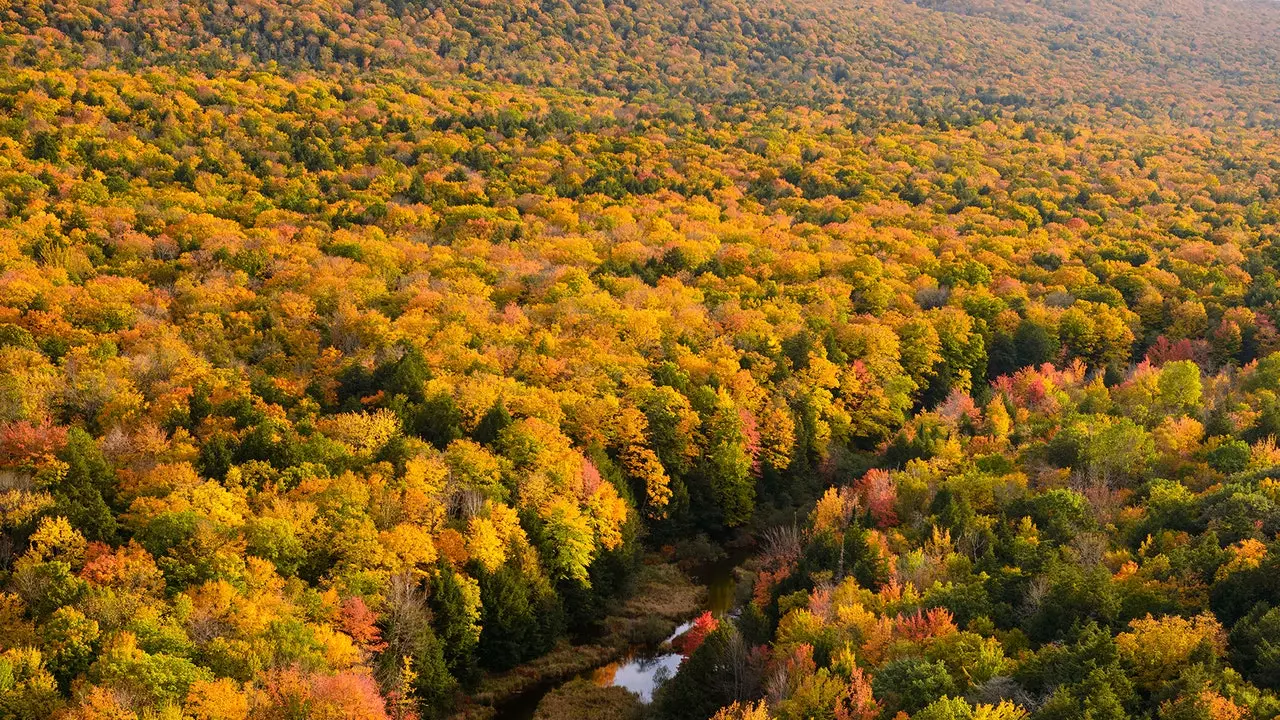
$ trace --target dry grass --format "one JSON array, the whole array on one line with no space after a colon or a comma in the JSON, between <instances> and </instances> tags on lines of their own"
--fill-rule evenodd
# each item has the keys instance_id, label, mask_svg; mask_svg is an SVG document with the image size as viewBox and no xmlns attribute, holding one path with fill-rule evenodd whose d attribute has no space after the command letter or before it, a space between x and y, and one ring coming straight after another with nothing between
<instances>
[{"instance_id":1,"label":"dry grass","mask_svg":"<svg viewBox=\"0 0 1280 720\"><path fill-rule=\"evenodd\" d=\"M601 687L588 680L576 679L550 692L539 704L533 720L581 720L585 718L592 720L639 720L645 709L635 694L618 687Z\"/></svg>"},{"instance_id":2,"label":"dry grass","mask_svg":"<svg viewBox=\"0 0 1280 720\"><path fill-rule=\"evenodd\" d=\"M626 601L606 622L611 635L627 645L650 645L665 639L679 624L695 616L703 608L706 598L706 588L692 582L687 575L671 564L644 565L638 576L635 589Z\"/></svg>"},{"instance_id":3,"label":"dry grass","mask_svg":"<svg viewBox=\"0 0 1280 720\"><path fill-rule=\"evenodd\" d=\"M472 697L473 702L486 705L502 705L539 686L563 680L610 662L621 654L622 648L606 645L571 645L566 642L559 645L549 653L504 673L486 676Z\"/></svg>"}]
</instances>

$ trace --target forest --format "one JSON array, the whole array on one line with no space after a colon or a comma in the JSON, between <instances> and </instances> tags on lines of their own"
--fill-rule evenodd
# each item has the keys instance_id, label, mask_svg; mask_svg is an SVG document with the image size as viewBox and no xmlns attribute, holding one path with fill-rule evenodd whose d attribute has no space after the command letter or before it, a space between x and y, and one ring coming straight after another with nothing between
<instances>
[{"instance_id":1,"label":"forest","mask_svg":"<svg viewBox=\"0 0 1280 720\"><path fill-rule=\"evenodd\" d=\"M0 0L0 720L1219 720L1280 719L1280 96L1280 6L1261 0L512 0ZM644 698L591 673L659 646L678 660ZM707 568L730 564L732 597L711 603Z\"/></svg>"}]
</instances>

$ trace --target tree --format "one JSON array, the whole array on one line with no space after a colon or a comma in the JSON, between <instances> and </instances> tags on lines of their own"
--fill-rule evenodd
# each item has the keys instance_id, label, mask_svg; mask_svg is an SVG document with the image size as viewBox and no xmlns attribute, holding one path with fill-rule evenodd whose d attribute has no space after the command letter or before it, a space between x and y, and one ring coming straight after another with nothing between
<instances>
[{"instance_id":1,"label":"tree","mask_svg":"<svg viewBox=\"0 0 1280 720\"><path fill-rule=\"evenodd\" d=\"M1052 490L1037 496L1031 500L1031 516L1039 529L1047 539L1059 544L1065 543L1078 534L1093 528L1096 524L1092 509L1084 496L1076 491L1062 488Z\"/></svg>"},{"instance_id":2,"label":"tree","mask_svg":"<svg viewBox=\"0 0 1280 720\"><path fill-rule=\"evenodd\" d=\"M1137 699L1132 683L1120 666L1119 649L1110 633L1095 623L1091 622L1078 627L1078 631L1065 642L1047 644L1019 665L1013 676L1028 693L1049 695L1044 705L1037 711L1036 716L1063 720L1080 717L1086 711L1091 717L1119 720L1128 716Z\"/></svg>"},{"instance_id":3,"label":"tree","mask_svg":"<svg viewBox=\"0 0 1280 720\"><path fill-rule=\"evenodd\" d=\"M1250 446L1242 440L1219 438L1217 444L1207 451L1206 456L1209 466L1218 471L1228 475L1242 472L1247 468L1250 457Z\"/></svg>"},{"instance_id":4,"label":"tree","mask_svg":"<svg viewBox=\"0 0 1280 720\"><path fill-rule=\"evenodd\" d=\"M414 345L406 343L400 347L400 355L397 359L378 365L373 374L373 382L390 396L403 395L411 402L418 403L425 401L424 388L432 376L426 359L420 350Z\"/></svg>"},{"instance_id":5,"label":"tree","mask_svg":"<svg viewBox=\"0 0 1280 720\"><path fill-rule=\"evenodd\" d=\"M881 469L873 469L866 472L856 487L869 517L876 527L884 528L897 523L897 515L895 507L897 498L897 488L890 473Z\"/></svg>"},{"instance_id":6,"label":"tree","mask_svg":"<svg viewBox=\"0 0 1280 720\"><path fill-rule=\"evenodd\" d=\"M1053 336L1044 326L1028 319L1021 322L1014 334L1013 343L1017 351L1017 363L1019 367L1036 367L1055 360L1058 352L1057 344Z\"/></svg>"},{"instance_id":7,"label":"tree","mask_svg":"<svg viewBox=\"0 0 1280 720\"><path fill-rule=\"evenodd\" d=\"M406 575L395 575L391 579L386 592L385 630L383 636L388 648L379 656L378 677L383 688L397 692L397 697L404 700L408 693L417 700L419 708L427 718L443 715L453 704L456 682L447 669L444 654L444 647L431 626L431 614L423 591L416 580Z\"/></svg>"},{"instance_id":8,"label":"tree","mask_svg":"<svg viewBox=\"0 0 1280 720\"><path fill-rule=\"evenodd\" d=\"M1244 617L1237 622L1230 632L1231 664L1240 670L1248 680L1261 687L1275 690L1280 688L1280 609L1263 602L1258 604Z\"/></svg>"},{"instance_id":9,"label":"tree","mask_svg":"<svg viewBox=\"0 0 1280 720\"><path fill-rule=\"evenodd\" d=\"M941 353L941 342L938 330L923 318L907 320L897 331L900 339L902 367L917 387L920 395L929 391L935 376L935 366L943 360ZM945 397L950 388L932 393L939 398Z\"/></svg>"},{"instance_id":10,"label":"tree","mask_svg":"<svg viewBox=\"0 0 1280 720\"><path fill-rule=\"evenodd\" d=\"M988 380L994 379L1000 376L1013 374L1022 366L1019 360L1019 351L1014 339L1011 335L1003 331L999 331L992 336L988 349L988 364L986 376Z\"/></svg>"},{"instance_id":11,"label":"tree","mask_svg":"<svg viewBox=\"0 0 1280 720\"><path fill-rule=\"evenodd\" d=\"M366 674L343 672L333 674L309 673L294 669L272 671L268 677L265 690L265 700L255 711L255 715L271 720L285 720L299 715L320 720L388 720L385 704L378 692L376 683Z\"/></svg>"},{"instance_id":12,"label":"tree","mask_svg":"<svg viewBox=\"0 0 1280 720\"><path fill-rule=\"evenodd\" d=\"M477 656L487 668L499 671L509 669L544 650L548 644L548 637L545 632L549 618L538 614L544 608L540 591L532 579L522 573L519 566L508 563L495 573L483 573L479 576L483 611Z\"/></svg>"},{"instance_id":13,"label":"tree","mask_svg":"<svg viewBox=\"0 0 1280 720\"><path fill-rule=\"evenodd\" d=\"M945 634L930 645L925 653L928 659L942 661L951 673L954 685L958 691L967 692L976 686L980 686L997 676L1004 675L1011 664L1006 660L1002 645L994 638L985 638L973 632L964 631Z\"/></svg>"},{"instance_id":14,"label":"tree","mask_svg":"<svg viewBox=\"0 0 1280 720\"><path fill-rule=\"evenodd\" d=\"M451 396L441 391L425 398L418 410L414 419L413 428L416 434L430 442L438 449L444 449L452 442L462 437L462 417L461 412Z\"/></svg>"},{"instance_id":15,"label":"tree","mask_svg":"<svg viewBox=\"0 0 1280 720\"><path fill-rule=\"evenodd\" d=\"M139 646L137 637L131 632L125 631L118 634L103 649L101 654L91 667L87 676L93 683L109 687L116 687L134 694L141 706L158 709L166 705L178 703L186 697L195 682L212 680L212 673L184 658L164 652L150 653Z\"/></svg>"},{"instance_id":16,"label":"tree","mask_svg":"<svg viewBox=\"0 0 1280 720\"><path fill-rule=\"evenodd\" d=\"M851 519L857 504L856 498L848 488L837 489L833 487L827 489L823 495L815 505L810 517L810 523L815 533L832 532L841 535Z\"/></svg>"},{"instance_id":17,"label":"tree","mask_svg":"<svg viewBox=\"0 0 1280 720\"><path fill-rule=\"evenodd\" d=\"M1212 335L1211 342L1211 356L1213 361L1220 366L1239 364L1243 348L1243 334L1240 326L1236 321L1224 318Z\"/></svg>"},{"instance_id":18,"label":"tree","mask_svg":"<svg viewBox=\"0 0 1280 720\"><path fill-rule=\"evenodd\" d=\"M1087 717L1091 720L1120 720L1131 717L1126 710L1121 694L1113 683L1115 677L1095 669L1081 683L1065 684L1060 685L1034 715L1035 720L1067 720L1071 718Z\"/></svg>"},{"instance_id":19,"label":"tree","mask_svg":"<svg viewBox=\"0 0 1280 720\"><path fill-rule=\"evenodd\" d=\"M0 717L4 720L25 720L29 718L51 717L61 703L55 679L45 668L41 653L33 648L15 648L0 653Z\"/></svg>"},{"instance_id":20,"label":"tree","mask_svg":"<svg viewBox=\"0 0 1280 720\"><path fill-rule=\"evenodd\" d=\"M1085 455L1091 469L1103 479L1141 477L1147 470L1154 458L1154 445L1151 434L1128 418L1120 418L1106 421L1092 432Z\"/></svg>"},{"instance_id":21,"label":"tree","mask_svg":"<svg viewBox=\"0 0 1280 720\"><path fill-rule=\"evenodd\" d=\"M730 705L719 710L711 720L772 720L765 702L753 703L743 703L735 702Z\"/></svg>"},{"instance_id":22,"label":"tree","mask_svg":"<svg viewBox=\"0 0 1280 720\"><path fill-rule=\"evenodd\" d=\"M880 707L873 695L873 686L861 669L855 666L848 668L849 682L843 694L838 700L834 710L834 720L872 720L879 716Z\"/></svg>"},{"instance_id":23,"label":"tree","mask_svg":"<svg viewBox=\"0 0 1280 720\"><path fill-rule=\"evenodd\" d=\"M476 654L481 635L480 615L481 609L479 585L473 580L457 574L447 562L442 561L437 564L431 583L429 603L435 620L434 624L443 646L445 664L449 672L463 684L469 686L478 679L478 661Z\"/></svg>"},{"instance_id":24,"label":"tree","mask_svg":"<svg viewBox=\"0 0 1280 720\"><path fill-rule=\"evenodd\" d=\"M343 601L340 611L341 624L343 629L365 653L371 653L380 652L386 648L386 644L382 642L381 632L376 625L376 616L368 607L362 598L354 596Z\"/></svg>"},{"instance_id":25,"label":"tree","mask_svg":"<svg viewBox=\"0 0 1280 720\"><path fill-rule=\"evenodd\" d=\"M729 398L722 394L708 417L704 418L707 446L701 469L711 489L713 498L726 526L735 527L746 523L754 513L756 494L755 478L752 473L752 459L747 450L740 417Z\"/></svg>"},{"instance_id":26,"label":"tree","mask_svg":"<svg viewBox=\"0 0 1280 720\"><path fill-rule=\"evenodd\" d=\"M1021 720L1027 716L1027 711L1009 702L1002 702L997 705L983 705L971 706L961 698L944 697L928 706L913 717L925 720Z\"/></svg>"},{"instance_id":27,"label":"tree","mask_svg":"<svg viewBox=\"0 0 1280 720\"><path fill-rule=\"evenodd\" d=\"M471 436L480 444L489 445L495 443L505 429L512 424L513 419L505 404L500 399L483 415Z\"/></svg>"},{"instance_id":28,"label":"tree","mask_svg":"<svg viewBox=\"0 0 1280 720\"><path fill-rule=\"evenodd\" d=\"M222 678L211 681L198 681L192 685L185 702L185 706L190 714L197 720L249 720L252 709L250 695L229 678Z\"/></svg>"},{"instance_id":29,"label":"tree","mask_svg":"<svg viewBox=\"0 0 1280 720\"><path fill-rule=\"evenodd\" d=\"M85 616L82 612L70 607L62 607L55 611L42 628L44 656L48 658L47 666L64 692L70 688L71 681L87 671L96 654L100 633L98 622Z\"/></svg>"},{"instance_id":30,"label":"tree","mask_svg":"<svg viewBox=\"0 0 1280 720\"><path fill-rule=\"evenodd\" d=\"M1120 598L1109 574L1103 567L1082 567L1067 561L1053 561L1049 566L1043 579L1033 584L1027 591L1028 619L1024 626L1032 639L1045 641L1064 637L1077 627L1092 621L1105 625L1114 622L1120 611Z\"/></svg>"},{"instance_id":31,"label":"tree","mask_svg":"<svg viewBox=\"0 0 1280 720\"><path fill-rule=\"evenodd\" d=\"M719 627L719 621L709 612L705 612L693 620L691 627L672 641L672 645L687 657L699 648L709 635Z\"/></svg>"},{"instance_id":32,"label":"tree","mask_svg":"<svg viewBox=\"0 0 1280 720\"><path fill-rule=\"evenodd\" d=\"M1140 688L1151 690L1166 686L1195 655L1207 659L1222 655L1225 650L1226 636L1222 627L1212 614L1207 613L1191 619L1174 616L1155 618L1150 615L1129 622L1129 631L1118 635L1115 640L1122 660L1132 668L1131 676Z\"/></svg>"},{"instance_id":33,"label":"tree","mask_svg":"<svg viewBox=\"0 0 1280 720\"><path fill-rule=\"evenodd\" d=\"M932 368L934 377L928 381L926 389L922 392L921 403L930 407L942 402L953 390L966 393L973 389L975 379L986 377L987 363L987 352L983 335L976 330L973 318L957 308L945 307L928 311L927 315L936 332L938 347L938 359ZM927 342L929 336L925 335L919 338ZM907 341L904 337L904 348Z\"/></svg>"},{"instance_id":34,"label":"tree","mask_svg":"<svg viewBox=\"0 0 1280 720\"><path fill-rule=\"evenodd\" d=\"M655 717L674 720L698 717L711 717L720 708L734 702L746 700L754 691L757 674L749 659L745 642L732 623L724 623L708 635L705 640L682 664L680 672L656 691L652 706Z\"/></svg>"},{"instance_id":35,"label":"tree","mask_svg":"<svg viewBox=\"0 0 1280 720\"><path fill-rule=\"evenodd\" d=\"M1004 401L1001 397L997 396L991 399L984 411L988 434L998 441L1006 441L1012 428L1012 420Z\"/></svg>"},{"instance_id":36,"label":"tree","mask_svg":"<svg viewBox=\"0 0 1280 720\"><path fill-rule=\"evenodd\" d=\"M115 492L115 475L93 438L83 430L75 428L68 432L67 443L57 455L67 466L61 476L50 488L54 498L54 512L68 519L74 527L91 540L110 541L116 536L117 523L109 503Z\"/></svg>"},{"instance_id":37,"label":"tree","mask_svg":"<svg viewBox=\"0 0 1280 720\"><path fill-rule=\"evenodd\" d=\"M663 468L670 474L678 478L688 473L699 454L696 437L702 420L693 410L688 399L673 387L659 386L648 391L641 397L640 408L646 416L646 430L650 446L658 456Z\"/></svg>"},{"instance_id":38,"label":"tree","mask_svg":"<svg viewBox=\"0 0 1280 720\"><path fill-rule=\"evenodd\" d=\"M1162 404L1172 412L1180 412L1194 409L1200 402L1202 388L1200 368L1188 359L1168 363L1161 369L1158 384Z\"/></svg>"},{"instance_id":39,"label":"tree","mask_svg":"<svg viewBox=\"0 0 1280 720\"><path fill-rule=\"evenodd\" d=\"M901 659L885 664L874 677L872 685L876 697L881 699L885 706L885 713L894 713L901 711L914 714L940 698L955 692L954 683L944 664L939 661L930 662L920 659Z\"/></svg>"},{"instance_id":40,"label":"tree","mask_svg":"<svg viewBox=\"0 0 1280 720\"><path fill-rule=\"evenodd\" d=\"M557 501L549 508L544 519L545 542L541 544L543 552L548 558L548 566L557 578L573 580L584 585L589 585L589 567L595 555L593 532L588 519L575 505L566 501Z\"/></svg>"},{"instance_id":41,"label":"tree","mask_svg":"<svg viewBox=\"0 0 1280 720\"><path fill-rule=\"evenodd\" d=\"M826 668L822 668L811 674L805 675L788 697L779 704L777 710L778 717L782 720L798 720L802 718L835 718L835 710L844 698L847 686L840 677L834 675Z\"/></svg>"},{"instance_id":42,"label":"tree","mask_svg":"<svg viewBox=\"0 0 1280 720\"><path fill-rule=\"evenodd\" d=\"M664 517L672 496L671 481L665 469L654 451L645 446L648 420L638 409L624 408L615 416L613 430L614 442L619 448L618 453L622 468L633 484L643 490L643 496L648 514L656 518Z\"/></svg>"},{"instance_id":43,"label":"tree","mask_svg":"<svg viewBox=\"0 0 1280 720\"><path fill-rule=\"evenodd\" d=\"M790 408L780 398L775 398L763 406L759 420L760 438L760 462L766 467L776 472L784 472L791 466L793 453L796 443L796 427L795 420Z\"/></svg>"}]
</instances>

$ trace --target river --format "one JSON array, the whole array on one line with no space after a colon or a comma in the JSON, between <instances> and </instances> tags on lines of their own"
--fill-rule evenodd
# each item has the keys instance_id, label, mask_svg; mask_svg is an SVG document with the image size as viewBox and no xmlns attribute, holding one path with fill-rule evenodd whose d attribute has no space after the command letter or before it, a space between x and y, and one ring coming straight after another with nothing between
<instances>
[{"instance_id":1,"label":"river","mask_svg":"<svg viewBox=\"0 0 1280 720\"><path fill-rule=\"evenodd\" d=\"M655 647L636 647L617 660L577 676L587 678L601 687L618 686L635 693L644 704L651 702L654 690L677 671L684 657L679 653L670 652L669 643L689 629L694 624L690 621L681 625L662 643ZM718 616L732 613L735 608L737 591L736 568L747 556L742 552L733 552L693 573L694 579L707 587L707 598L704 609ZM564 680L528 693L498 709L495 720L532 720L539 703L547 693L569 680Z\"/></svg>"}]
</instances>

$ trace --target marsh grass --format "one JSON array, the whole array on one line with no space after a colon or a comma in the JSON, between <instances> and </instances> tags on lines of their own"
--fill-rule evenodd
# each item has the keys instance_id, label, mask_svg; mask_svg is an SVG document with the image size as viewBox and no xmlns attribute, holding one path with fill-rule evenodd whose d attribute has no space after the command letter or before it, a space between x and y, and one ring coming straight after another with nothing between
<instances>
[{"instance_id":1,"label":"marsh grass","mask_svg":"<svg viewBox=\"0 0 1280 720\"><path fill-rule=\"evenodd\" d=\"M619 639L627 645L653 645L660 642L672 633L679 624L695 616L704 606L707 595L706 588L696 584L680 569L670 563L645 565L638 575L635 588L628 599L605 622L611 638Z\"/></svg>"},{"instance_id":2,"label":"marsh grass","mask_svg":"<svg viewBox=\"0 0 1280 720\"><path fill-rule=\"evenodd\" d=\"M697 615L705 605L707 589L696 584L676 566L652 555L637 574L634 588L604 621L606 636L596 643L577 645L562 642L549 653L504 673L486 675L465 705L453 716L453 720L488 720L496 715L495 708L504 706L532 693L582 674L615 660L636 646L654 647L670 636L681 623ZM598 717L604 720L629 715L560 715L552 717ZM617 690L625 695L632 695L621 688L597 688L603 690ZM615 697L612 704L620 707L624 704ZM576 686L580 683L575 679L564 687ZM554 705L558 712L569 705ZM613 697L617 693L606 693L603 698ZM591 697L590 702L605 700ZM557 693L564 688L551 691Z\"/></svg>"},{"instance_id":3,"label":"marsh grass","mask_svg":"<svg viewBox=\"0 0 1280 720\"><path fill-rule=\"evenodd\" d=\"M588 680L579 678L569 682L547 694L539 704L534 715L534 720L580 720L586 718L593 720L639 720L645 709L636 694L619 687L601 687Z\"/></svg>"},{"instance_id":4,"label":"marsh grass","mask_svg":"<svg viewBox=\"0 0 1280 720\"><path fill-rule=\"evenodd\" d=\"M609 645L572 645L566 642L541 657L503 673L484 677L472 698L474 702L486 705L501 705L542 685L566 679L612 661L621 655L624 647Z\"/></svg>"}]
</instances>

